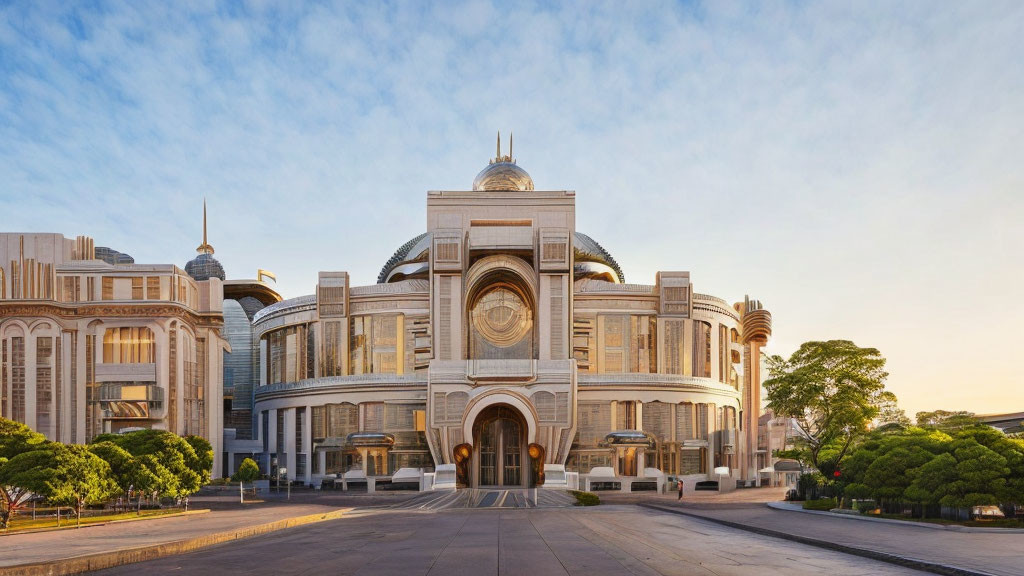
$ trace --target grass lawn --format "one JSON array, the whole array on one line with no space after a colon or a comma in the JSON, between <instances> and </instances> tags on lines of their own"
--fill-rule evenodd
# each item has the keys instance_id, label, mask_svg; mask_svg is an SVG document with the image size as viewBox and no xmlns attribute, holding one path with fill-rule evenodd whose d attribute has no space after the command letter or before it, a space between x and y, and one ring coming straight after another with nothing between
<instances>
[{"instance_id":1,"label":"grass lawn","mask_svg":"<svg viewBox=\"0 0 1024 576\"><path fill-rule=\"evenodd\" d=\"M118 520L147 519L178 514L184 512L179 509L169 509L165 510L143 510L140 516L135 511L130 512L83 516L81 520L81 526L108 522ZM20 516L12 519L7 530L1 530L0 534L13 534L23 531L49 528L53 529L57 528L57 519L52 510L47 510L47 514L37 513L37 518L33 520L30 516ZM73 511L61 510L60 529L76 527L76 519Z\"/></svg>"}]
</instances>

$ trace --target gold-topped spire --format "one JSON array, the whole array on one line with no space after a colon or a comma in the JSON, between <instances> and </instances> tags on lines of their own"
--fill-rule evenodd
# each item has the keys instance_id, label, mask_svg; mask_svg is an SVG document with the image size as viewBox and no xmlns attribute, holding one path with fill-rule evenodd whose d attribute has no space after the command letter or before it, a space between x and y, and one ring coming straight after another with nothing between
<instances>
[{"instance_id":1,"label":"gold-topped spire","mask_svg":"<svg viewBox=\"0 0 1024 576\"><path fill-rule=\"evenodd\" d=\"M201 254L214 254L214 248L208 244L207 237L207 213L206 200L204 197L203 208L203 240L201 245L197 248L197 252Z\"/></svg>"},{"instance_id":2,"label":"gold-topped spire","mask_svg":"<svg viewBox=\"0 0 1024 576\"><path fill-rule=\"evenodd\" d=\"M512 157L512 136L510 132L509 149L509 153L503 157L501 153L501 149L500 130L498 130L497 137L496 154L495 158L489 161L489 164L500 163L515 163L515 161Z\"/></svg>"}]
</instances>

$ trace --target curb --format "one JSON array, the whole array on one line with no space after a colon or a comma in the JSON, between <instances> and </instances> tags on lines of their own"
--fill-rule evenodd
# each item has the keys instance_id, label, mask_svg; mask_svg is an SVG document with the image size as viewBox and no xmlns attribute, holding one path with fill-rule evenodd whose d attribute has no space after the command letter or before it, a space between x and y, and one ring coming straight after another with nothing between
<instances>
[{"instance_id":1,"label":"curb","mask_svg":"<svg viewBox=\"0 0 1024 576\"><path fill-rule=\"evenodd\" d=\"M1006 534L1024 534L1024 529L1010 528L979 527L936 524L924 522L918 522L886 518L879 518L857 514L842 514L824 511L807 510L800 508L788 506L779 502L767 502L767 506L775 510L813 514L870 522L893 524L912 527L956 532L973 533Z\"/></svg>"},{"instance_id":2,"label":"curb","mask_svg":"<svg viewBox=\"0 0 1024 576\"><path fill-rule=\"evenodd\" d=\"M686 516L758 534L834 551L867 558L922 571L949 576L994 576L990 573L972 570L910 558L888 553L806 537L707 516L674 508L668 508L658 505L641 503L640 506L662 512Z\"/></svg>"},{"instance_id":3,"label":"curb","mask_svg":"<svg viewBox=\"0 0 1024 576\"><path fill-rule=\"evenodd\" d=\"M245 527L176 541L97 553L43 562L0 567L0 576L60 576L104 569L127 564L152 560L168 556L190 552L218 544L252 537L309 524L340 518L350 510L346 508L329 512L289 518L259 525Z\"/></svg>"}]
</instances>

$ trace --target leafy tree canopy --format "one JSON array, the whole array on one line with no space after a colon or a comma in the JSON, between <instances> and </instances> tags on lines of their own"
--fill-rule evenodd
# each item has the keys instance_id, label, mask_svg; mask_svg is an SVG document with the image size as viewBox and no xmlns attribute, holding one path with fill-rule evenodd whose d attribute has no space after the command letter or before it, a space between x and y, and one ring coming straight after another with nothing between
<instances>
[{"instance_id":1,"label":"leafy tree canopy","mask_svg":"<svg viewBox=\"0 0 1024 576\"><path fill-rule=\"evenodd\" d=\"M108 441L120 447L137 458L150 455L164 470L150 466L150 468L158 478L157 489L164 495L177 498L187 496L198 491L210 477L208 468L205 476L197 471L203 466L204 461L187 440L168 431L146 429L123 434L109 434L97 436L93 443ZM146 458L143 462L152 462ZM212 449L210 457L212 463Z\"/></svg>"},{"instance_id":2,"label":"leafy tree canopy","mask_svg":"<svg viewBox=\"0 0 1024 576\"><path fill-rule=\"evenodd\" d=\"M972 412L962 411L954 411L936 410L934 411L924 411L916 413L916 421L918 426L926 428L931 428L949 431L954 431L972 427L978 425L979 421Z\"/></svg>"},{"instance_id":3,"label":"leafy tree canopy","mask_svg":"<svg viewBox=\"0 0 1024 576\"><path fill-rule=\"evenodd\" d=\"M89 445L89 450L107 463L111 471L111 477L124 494L132 489L144 492L152 490L157 483L157 478L146 462L133 456L125 450L109 441Z\"/></svg>"},{"instance_id":4,"label":"leafy tree canopy","mask_svg":"<svg viewBox=\"0 0 1024 576\"><path fill-rule=\"evenodd\" d=\"M35 450L47 442L44 436L34 431L27 425L0 417L0 458L10 459L20 453Z\"/></svg>"},{"instance_id":5,"label":"leafy tree canopy","mask_svg":"<svg viewBox=\"0 0 1024 576\"><path fill-rule=\"evenodd\" d=\"M788 360L776 355L768 358L770 377L764 384L767 394L768 406L776 415L794 418L804 437L805 459L820 470L837 467L855 440L865 434L884 403L895 400L893 395L884 391L884 383L888 374L884 371L885 359L875 348L860 348L850 341L834 340L822 342L805 342Z\"/></svg>"},{"instance_id":6,"label":"leafy tree canopy","mask_svg":"<svg viewBox=\"0 0 1024 576\"><path fill-rule=\"evenodd\" d=\"M48 471L44 490L39 492L52 502L74 506L79 516L83 506L105 502L118 493L118 487L112 477L109 465L90 451L87 446L54 444L52 446L52 468Z\"/></svg>"},{"instance_id":7,"label":"leafy tree canopy","mask_svg":"<svg viewBox=\"0 0 1024 576\"><path fill-rule=\"evenodd\" d=\"M260 475L260 471L256 462L250 458L245 458L240 465L237 471L232 477L233 480L241 482L252 482L258 479Z\"/></svg>"}]
</instances>

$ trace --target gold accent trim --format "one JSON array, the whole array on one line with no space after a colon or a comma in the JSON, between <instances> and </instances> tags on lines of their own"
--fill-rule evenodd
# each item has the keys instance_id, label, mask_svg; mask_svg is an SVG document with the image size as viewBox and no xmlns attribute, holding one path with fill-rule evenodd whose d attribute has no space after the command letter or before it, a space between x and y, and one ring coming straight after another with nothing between
<instances>
[{"instance_id":1,"label":"gold accent trim","mask_svg":"<svg viewBox=\"0 0 1024 576\"><path fill-rule=\"evenodd\" d=\"M501 226L522 227L529 227L533 225L533 221L530 219L481 219L479 220L471 220L470 225L476 227L497 227Z\"/></svg>"}]
</instances>

